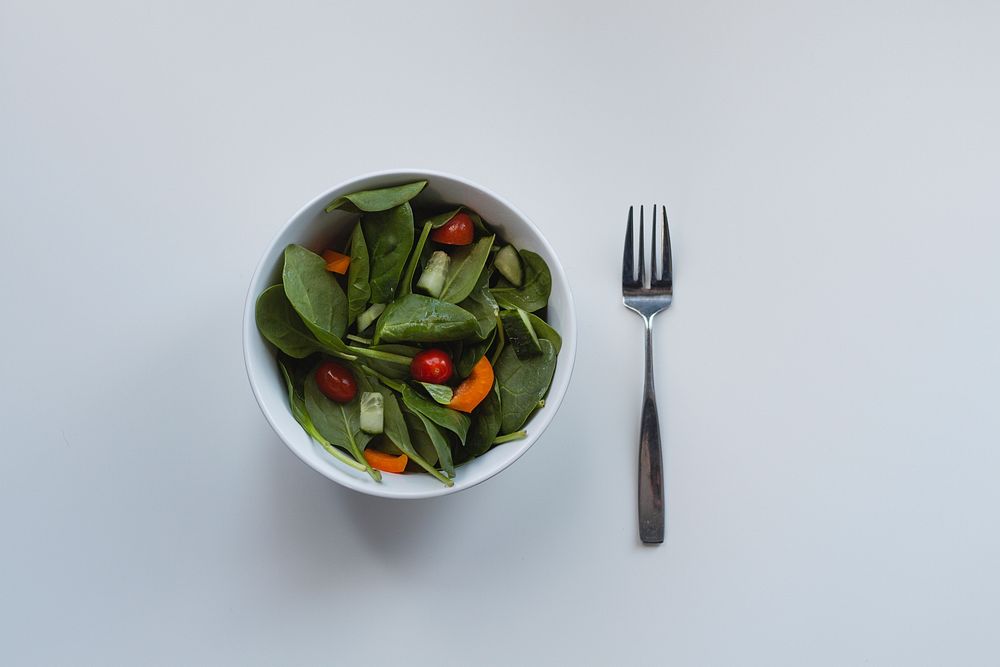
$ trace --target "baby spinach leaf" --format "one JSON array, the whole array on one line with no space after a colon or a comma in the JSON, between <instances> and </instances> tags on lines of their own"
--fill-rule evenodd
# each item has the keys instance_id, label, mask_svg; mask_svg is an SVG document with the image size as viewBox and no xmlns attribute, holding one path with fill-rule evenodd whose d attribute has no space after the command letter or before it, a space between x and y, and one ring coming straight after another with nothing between
<instances>
[{"instance_id":1,"label":"baby spinach leaf","mask_svg":"<svg viewBox=\"0 0 1000 667\"><path fill-rule=\"evenodd\" d=\"M456 434L464 445L471 421L468 415L437 404L424 398L408 386L403 386L402 396L404 404L411 410L429 419L436 424Z\"/></svg>"},{"instance_id":2,"label":"baby spinach leaf","mask_svg":"<svg viewBox=\"0 0 1000 667\"><path fill-rule=\"evenodd\" d=\"M355 226L352 233L350 250L351 260L348 271L347 285L348 311L348 324L353 323L366 308L371 294L369 283L369 258L366 241L360 223Z\"/></svg>"},{"instance_id":3,"label":"baby spinach leaf","mask_svg":"<svg viewBox=\"0 0 1000 667\"><path fill-rule=\"evenodd\" d=\"M413 278L417 264L421 261L421 257L428 237L431 230L431 225L425 223L417 242L410 256L399 291L400 296L404 296L412 292L412 286Z\"/></svg>"},{"instance_id":4,"label":"baby spinach leaf","mask_svg":"<svg viewBox=\"0 0 1000 667\"><path fill-rule=\"evenodd\" d=\"M462 247L451 255L451 259L440 298L444 301L456 304L465 299L475 288L490 254L490 249L494 240L495 236L489 236L481 239L473 245Z\"/></svg>"},{"instance_id":5,"label":"baby spinach leaf","mask_svg":"<svg viewBox=\"0 0 1000 667\"><path fill-rule=\"evenodd\" d=\"M459 353L453 357L456 373L459 377L464 378L470 374L474 365L486 354L495 339L496 333L495 327L485 340L477 342L466 342L462 347Z\"/></svg>"},{"instance_id":6,"label":"baby spinach leaf","mask_svg":"<svg viewBox=\"0 0 1000 667\"><path fill-rule=\"evenodd\" d=\"M396 295L396 290L414 240L414 234L412 210L407 202L388 210L366 214L362 219L361 223L369 250L370 262L370 279L371 301L375 303L390 303Z\"/></svg>"},{"instance_id":7,"label":"baby spinach leaf","mask_svg":"<svg viewBox=\"0 0 1000 667\"><path fill-rule=\"evenodd\" d=\"M472 422L466 447L470 457L477 457L489 450L500 429L502 416L499 388L495 385L480 405L476 407L472 414Z\"/></svg>"},{"instance_id":8,"label":"baby spinach leaf","mask_svg":"<svg viewBox=\"0 0 1000 667\"><path fill-rule=\"evenodd\" d=\"M498 314L496 318L496 344L491 355L490 360L491 365L495 367L500 356L506 344L506 337L502 321Z\"/></svg>"},{"instance_id":9,"label":"baby spinach leaf","mask_svg":"<svg viewBox=\"0 0 1000 667\"><path fill-rule=\"evenodd\" d=\"M438 457L437 450L426 430L422 421L419 416L408 410L404 410L404 417L411 437L411 441L419 455L432 466L438 464Z\"/></svg>"},{"instance_id":10,"label":"baby spinach leaf","mask_svg":"<svg viewBox=\"0 0 1000 667\"><path fill-rule=\"evenodd\" d=\"M520 308L531 313L544 308L547 304L551 289L551 275L548 267L543 258L533 252L525 250L519 251L524 267L524 283L522 287L516 289L504 280L491 290L494 297L500 306L508 308Z\"/></svg>"},{"instance_id":11,"label":"baby spinach leaf","mask_svg":"<svg viewBox=\"0 0 1000 667\"><path fill-rule=\"evenodd\" d=\"M322 343L335 349L341 349L345 347L341 339L347 329L347 300L342 289L330 272L326 271L326 264L321 257L301 246L292 244L287 247L284 254L284 264L282 278L284 289L289 301L313 335Z\"/></svg>"},{"instance_id":12,"label":"baby spinach leaf","mask_svg":"<svg viewBox=\"0 0 1000 667\"><path fill-rule=\"evenodd\" d=\"M438 458L438 462L441 467L450 477L454 477L455 470L449 444L445 436L437 427L434 422L419 412L413 412L423 427L425 433L432 445Z\"/></svg>"},{"instance_id":13,"label":"baby spinach leaf","mask_svg":"<svg viewBox=\"0 0 1000 667\"><path fill-rule=\"evenodd\" d=\"M451 387L445 385L422 382L418 382L427 392L430 397L438 404L447 406L452 400L454 393Z\"/></svg>"},{"instance_id":14,"label":"baby spinach leaf","mask_svg":"<svg viewBox=\"0 0 1000 667\"><path fill-rule=\"evenodd\" d=\"M474 316L477 321L476 338L485 339L495 330L499 308L489 288L489 281L492 274L492 268L486 268L482 272L474 288L467 298L462 301L459 305Z\"/></svg>"},{"instance_id":15,"label":"baby spinach leaf","mask_svg":"<svg viewBox=\"0 0 1000 667\"><path fill-rule=\"evenodd\" d=\"M353 212L373 212L384 211L398 206L416 197L427 184L426 179L412 183L391 187L357 192L336 198L325 209L328 213L339 208Z\"/></svg>"},{"instance_id":16,"label":"baby spinach leaf","mask_svg":"<svg viewBox=\"0 0 1000 667\"><path fill-rule=\"evenodd\" d=\"M266 289L257 299L255 310L256 324L263 337L274 345L282 352L293 358L304 358L315 352L320 351L322 347L303 322L288 300L281 285L276 285Z\"/></svg>"},{"instance_id":17,"label":"baby spinach leaf","mask_svg":"<svg viewBox=\"0 0 1000 667\"><path fill-rule=\"evenodd\" d=\"M435 215L425 220L423 224L430 224L432 229L436 229L442 226L453 218L458 213L464 208L460 206L451 210Z\"/></svg>"},{"instance_id":18,"label":"baby spinach leaf","mask_svg":"<svg viewBox=\"0 0 1000 667\"><path fill-rule=\"evenodd\" d=\"M378 472L372 469L365 459L362 452L370 437L360 430L360 414L358 397L345 404L337 403L329 399L320 391L315 379L315 373L309 373L305 380L304 395L306 411L320 434L329 442L344 448L360 463L364 465L373 478L380 479L380 475L376 476ZM355 378L360 374L355 371Z\"/></svg>"},{"instance_id":19,"label":"baby spinach leaf","mask_svg":"<svg viewBox=\"0 0 1000 667\"><path fill-rule=\"evenodd\" d=\"M291 375L285 365L279 362L279 366L285 381L289 396L290 408L293 416L311 438L315 440L329 453L344 464L361 471L367 471L366 466L351 458L321 435L316 428L309 415L301 391L295 388Z\"/></svg>"},{"instance_id":20,"label":"baby spinach leaf","mask_svg":"<svg viewBox=\"0 0 1000 667\"><path fill-rule=\"evenodd\" d=\"M422 342L433 343L459 340L473 335L477 328L477 321L473 315L456 305L422 295L409 294L391 303L386 309L377 324L374 339L379 342Z\"/></svg>"},{"instance_id":21,"label":"baby spinach leaf","mask_svg":"<svg viewBox=\"0 0 1000 667\"><path fill-rule=\"evenodd\" d=\"M516 355L513 346L506 346L498 359L494 369L501 402L501 422L500 433L506 434L518 430L524 423L548 390L552 380L556 364L556 351L550 340L539 340L543 355L522 360Z\"/></svg>"},{"instance_id":22,"label":"baby spinach leaf","mask_svg":"<svg viewBox=\"0 0 1000 667\"><path fill-rule=\"evenodd\" d=\"M561 351L562 340L560 334L544 320L533 313L529 313L528 317L537 336L541 339L549 340L552 344L557 354Z\"/></svg>"},{"instance_id":23,"label":"baby spinach leaf","mask_svg":"<svg viewBox=\"0 0 1000 667\"><path fill-rule=\"evenodd\" d=\"M384 453L394 456L398 456L405 453L394 444L388 437L383 434L380 434L373 437L369 443L368 448L373 448Z\"/></svg>"},{"instance_id":24,"label":"baby spinach leaf","mask_svg":"<svg viewBox=\"0 0 1000 667\"><path fill-rule=\"evenodd\" d=\"M470 209L466 209L470 216L476 229L483 235L491 234L492 233L479 214Z\"/></svg>"}]
</instances>

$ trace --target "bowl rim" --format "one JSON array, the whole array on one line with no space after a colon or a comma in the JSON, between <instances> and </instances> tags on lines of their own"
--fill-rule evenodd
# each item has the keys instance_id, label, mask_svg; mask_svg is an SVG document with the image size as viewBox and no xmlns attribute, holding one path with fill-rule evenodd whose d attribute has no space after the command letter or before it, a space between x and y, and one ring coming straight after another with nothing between
<instances>
[{"instance_id":1,"label":"bowl rim","mask_svg":"<svg viewBox=\"0 0 1000 667\"><path fill-rule=\"evenodd\" d=\"M558 411L570 384L575 366L577 325L574 299L565 271L555 250L541 231L521 210L496 192L471 180L445 172L422 168L396 168L365 173L342 181L314 197L302 206L279 228L265 247L250 279L244 303L242 342L245 369L252 392L259 408L273 431L287 448L309 467L333 482L367 495L395 499L417 499L444 496L474 487L504 471L522 456L543 434ZM254 376L257 371L250 353L251 336L256 334L255 306L260 276L273 268L266 261L272 250L289 227L306 212L322 201L328 200L334 193L359 182L396 176L405 177L422 176L450 180L488 195L513 212L515 216L533 232L552 260L550 270L565 289L567 300L565 316L568 325L563 327L564 342L559 361L568 364L565 380L557 387L554 383L545 402L553 406L514 452L495 467L481 472L475 477L449 487L442 484L438 489L405 491L344 474L335 476L330 471L342 472L332 464L324 462L320 465L304 456L288 442L272 415L261 394Z\"/></svg>"}]
</instances>

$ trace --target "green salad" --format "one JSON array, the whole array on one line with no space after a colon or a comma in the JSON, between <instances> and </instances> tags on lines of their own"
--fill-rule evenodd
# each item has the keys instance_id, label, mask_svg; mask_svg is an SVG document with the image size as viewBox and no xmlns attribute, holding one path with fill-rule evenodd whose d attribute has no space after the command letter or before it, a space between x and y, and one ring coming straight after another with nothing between
<instances>
[{"instance_id":1,"label":"green salad","mask_svg":"<svg viewBox=\"0 0 1000 667\"><path fill-rule=\"evenodd\" d=\"M428 183L420 181L388 188L358 192L334 199L326 208L360 215L347 239L330 243L338 247L311 249L291 244L285 249L280 283L261 292L255 305L258 330L277 350L277 362L287 387L292 414L307 433L336 459L381 481L381 473L427 473L451 487L457 465L482 455L493 447L526 436L525 424L543 403L553 378L561 343L560 335L545 321L552 276L542 256L504 242L477 213L462 205L425 210L418 197Z\"/></svg>"}]
</instances>

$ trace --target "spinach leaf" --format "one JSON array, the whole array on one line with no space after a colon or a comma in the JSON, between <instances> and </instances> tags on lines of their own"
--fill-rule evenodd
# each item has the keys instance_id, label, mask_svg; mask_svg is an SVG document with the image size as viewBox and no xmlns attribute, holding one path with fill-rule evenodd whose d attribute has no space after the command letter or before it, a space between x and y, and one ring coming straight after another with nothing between
<instances>
[{"instance_id":1,"label":"spinach leaf","mask_svg":"<svg viewBox=\"0 0 1000 667\"><path fill-rule=\"evenodd\" d=\"M454 393L451 387L445 385L422 382L418 382L427 392L430 397L438 404L447 406L452 400Z\"/></svg>"},{"instance_id":2,"label":"spinach leaf","mask_svg":"<svg viewBox=\"0 0 1000 667\"><path fill-rule=\"evenodd\" d=\"M494 368L506 345L506 338L502 320L497 314L496 321L496 343L489 361Z\"/></svg>"},{"instance_id":3,"label":"spinach leaf","mask_svg":"<svg viewBox=\"0 0 1000 667\"><path fill-rule=\"evenodd\" d=\"M466 209L470 216L476 229L483 235L491 234L492 233L479 214L470 209Z\"/></svg>"},{"instance_id":4,"label":"spinach leaf","mask_svg":"<svg viewBox=\"0 0 1000 667\"><path fill-rule=\"evenodd\" d=\"M433 216L425 220L423 224L430 224L432 229L436 229L442 226L453 218L457 214L464 208L460 206L456 208Z\"/></svg>"},{"instance_id":5,"label":"spinach leaf","mask_svg":"<svg viewBox=\"0 0 1000 667\"><path fill-rule=\"evenodd\" d=\"M500 356L494 368L501 401L501 424L500 433L506 434L515 431L521 427L546 393L551 383L556 364L556 354L554 346L547 340L539 340L543 355L522 360L516 355L513 346L506 346Z\"/></svg>"},{"instance_id":6,"label":"spinach leaf","mask_svg":"<svg viewBox=\"0 0 1000 667\"><path fill-rule=\"evenodd\" d=\"M551 275L548 267L543 258L533 252L525 250L519 251L524 267L524 283L522 287L516 289L504 280L491 290L494 297L500 306L508 308L520 308L531 313L544 308L547 304L551 289Z\"/></svg>"},{"instance_id":7,"label":"spinach leaf","mask_svg":"<svg viewBox=\"0 0 1000 667\"><path fill-rule=\"evenodd\" d=\"M404 404L412 411L429 419L436 424L456 434L464 445L471 421L468 415L437 404L421 396L409 386L403 386L402 396Z\"/></svg>"},{"instance_id":8,"label":"spinach leaf","mask_svg":"<svg viewBox=\"0 0 1000 667\"><path fill-rule=\"evenodd\" d=\"M306 410L317 430L326 440L347 450L360 463L364 465L370 474L379 472L371 469L362 453L370 437L360 430L360 416L359 399L357 395L351 402L343 404L332 401L321 392L315 380L315 373L310 372L306 377L304 389L304 399ZM379 479L380 477L373 474L373 478ZM355 378L360 374L355 371Z\"/></svg>"},{"instance_id":9,"label":"spinach leaf","mask_svg":"<svg viewBox=\"0 0 1000 667\"><path fill-rule=\"evenodd\" d=\"M277 347L280 351L293 358L304 358L315 352L320 351L322 347L303 322L288 300L281 285L276 285L266 289L257 299L255 311L257 327L263 337Z\"/></svg>"},{"instance_id":10,"label":"spinach leaf","mask_svg":"<svg viewBox=\"0 0 1000 667\"><path fill-rule=\"evenodd\" d=\"M326 264L321 257L301 246L292 244L285 249L282 279L286 296L307 327L320 342L336 350L342 350L346 347L341 340L347 329L347 298L334 276L326 270Z\"/></svg>"},{"instance_id":11,"label":"spinach leaf","mask_svg":"<svg viewBox=\"0 0 1000 667\"><path fill-rule=\"evenodd\" d=\"M501 401L498 387L496 384L480 405L476 407L472 414L472 423L466 447L470 456L475 457L480 456L490 449L500 429L502 416Z\"/></svg>"},{"instance_id":12,"label":"spinach leaf","mask_svg":"<svg viewBox=\"0 0 1000 667\"><path fill-rule=\"evenodd\" d=\"M490 249L494 240L495 236L489 236L481 239L473 245L462 247L451 255L451 259L440 298L444 301L456 304L465 299L473 290L477 284L490 254Z\"/></svg>"},{"instance_id":13,"label":"spinach leaf","mask_svg":"<svg viewBox=\"0 0 1000 667\"><path fill-rule=\"evenodd\" d=\"M541 318L532 313L528 313L528 318L531 323L534 330L539 339L545 339L551 342L557 354L561 351L562 340L560 334L550 325Z\"/></svg>"},{"instance_id":14,"label":"spinach leaf","mask_svg":"<svg viewBox=\"0 0 1000 667\"><path fill-rule=\"evenodd\" d=\"M311 438L315 440L329 453L344 464L361 471L367 471L366 466L349 457L340 449L334 446L319 433L308 413L302 393L294 385L291 375L285 365L279 361L279 367L285 380L288 392L291 411L293 416Z\"/></svg>"},{"instance_id":15,"label":"spinach leaf","mask_svg":"<svg viewBox=\"0 0 1000 667\"><path fill-rule=\"evenodd\" d=\"M413 412L420 422L423 428L425 434L430 441L438 458L438 462L444 471L452 478L455 474L455 470L449 444L443 433L438 428L433 421L429 419L419 412Z\"/></svg>"},{"instance_id":16,"label":"spinach leaf","mask_svg":"<svg viewBox=\"0 0 1000 667\"><path fill-rule=\"evenodd\" d=\"M353 212L375 212L388 210L407 202L417 196L427 184L426 180L421 180L413 183L391 187L357 192L336 198L325 209L328 213L339 208Z\"/></svg>"},{"instance_id":17,"label":"spinach leaf","mask_svg":"<svg viewBox=\"0 0 1000 667\"><path fill-rule=\"evenodd\" d=\"M362 219L361 224L369 248L371 301L375 303L390 303L396 295L396 290L414 240L414 234L412 210L407 202L388 210L367 214Z\"/></svg>"},{"instance_id":18,"label":"spinach leaf","mask_svg":"<svg viewBox=\"0 0 1000 667\"><path fill-rule=\"evenodd\" d=\"M419 455L432 466L438 464L438 455L436 447L428 434L423 422L418 415L408 410L404 410L404 417L411 437L411 441Z\"/></svg>"},{"instance_id":19,"label":"spinach leaf","mask_svg":"<svg viewBox=\"0 0 1000 667\"><path fill-rule=\"evenodd\" d=\"M355 226L352 233L350 250L351 260L348 271L347 285L348 313L348 324L353 323L366 308L371 294L369 283L369 258L366 241L360 223Z\"/></svg>"},{"instance_id":20,"label":"spinach leaf","mask_svg":"<svg viewBox=\"0 0 1000 667\"><path fill-rule=\"evenodd\" d=\"M413 278L417 264L421 261L421 257L428 237L431 230L431 225L425 223L417 242L410 256L399 291L400 296L404 296L412 293L412 286Z\"/></svg>"},{"instance_id":21,"label":"spinach leaf","mask_svg":"<svg viewBox=\"0 0 1000 667\"><path fill-rule=\"evenodd\" d=\"M398 456L404 453L402 450L397 447L393 441L383 434L380 434L373 437L369 443L368 448L373 448L384 453L394 456Z\"/></svg>"},{"instance_id":22,"label":"spinach leaf","mask_svg":"<svg viewBox=\"0 0 1000 667\"><path fill-rule=\"evenodd\" d=\"M453 357L456 374L462 378L468 377L471 372L473 367L487 352L494 342L496 334L496 329L493 329L485 340L477 342L466 342L461 348L460 352Z\"/></svg>"},{"instance_id":23,"label":"spinach leaf","mask_svg":"<svg viewBox=\"0 0 1000 667\"><path fill-rule=\"evenodd\" d=\"M482 272L470 295L459 304L462 308L471 313L477 319L477 326L476 337L480 339L487 339L495 329L499 308L489 288L489 283L492 273L492 268L486 268Z\"/></svg>"},{"instance_id":24,"label":"spinach leaf","mask_svg":"<svg viewBox=\"0 0 1000 667\"><path fill-rule=\"evenodd\" d=\"M378 342L420 342L435 343L459 340L473 335L477 328L477 322L474 316L459 306L426 296L414 294L409 294L391 303L380 318L376 327L374 340Z\"/></svg>"}]
</instances>

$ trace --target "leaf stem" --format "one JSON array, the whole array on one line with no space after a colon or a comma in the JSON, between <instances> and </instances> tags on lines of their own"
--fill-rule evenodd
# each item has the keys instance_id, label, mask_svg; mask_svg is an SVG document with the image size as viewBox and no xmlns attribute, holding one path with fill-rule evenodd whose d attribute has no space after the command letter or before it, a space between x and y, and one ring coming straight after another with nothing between
<instances>
[{"instance_id":1,"label":"leaf stem","mask_svg":"<svg viewBox=\"0 0 1000 667\"><path fill-rule=\"evenodd\" d=\"M374 481L379 482L381 481L381 473L372 467L364 457L362 449L358 445L353 436L348 433L349 448L348 448L359 464L363 466L365 471L371 476Z\"/></svg>"},{"instance_id":2,"label":"leaf stem","mask_svg":"<svg viewBox=\"0 0 1000 667\"><path fill-rule=\"evenodd\" d=\"M352 334L347 334L346 339L362 344L367 345L372 345L373 341L370 339L359 336Z\"/></svg>"},{"instance_id":3,"label":"leaf stem","mask_svg":"<svg viewBox=\"0 0 1000 667\"><path fill-rule=\"evenodd\" d=\"M365 348L354 346L348 346L348 350L356 354L356 355L407 366L411 365L412 358L401 355Z\"/></svg>"},{"instance_id":4,"label":"leaf stem","mask_svg":"<svg viewBox=\"0 0 1000 667\"><path fill-rule=\"evenodd\" d=\"M357 361L357 356L338 351L335 351L331 349L325 349L326 352L332 356L346 360L351 361Z\"/></svg>"},{"instance_id":5,"label":"leaf stem","mask_svg":"<svg viewBox=\"0 0 1000 667\"><path fill-rule=\"evenodd\" d=\"M375 370L364 364L359 364L359 365L363 372L379 380L388 387L399 393L402 393L404 387L403 383L392 379Z\"/></svg>"},{"instance_id":6,"label":"leaf stem","mask_svg":"<svg viewBox=\"0 0 1000 667\"><path fill-rule=\"evenodd\" d=\"M493 445L501 444L525 438L527 435L527 431L523 430L497 437L493 441Z\"/></svg>"},{"instance_id":7,"label":"leaf stem","mask_svg":"<svg viewBox=\"0 0 1000 667\"><path fill-rule=\"evenodd\" d=\"M410 459L416 463L428 473L449 487L453 486L454 484L453 480L444 475L433 466L432 466L420 456L410 456Z\"/></svg>"},{"instance_id":8,"label":"leaf stem","mask_svg":"<svg viewBox=\"0 0 1000 667\"><path fill-rule=\"evenodd\" d=\"M363 465L352 458L323 438L317 433L310 433L311 437L315 440L331 455L339 461L353 468L363 472L367 472L367 468Z\"/></svg>"}]
</instances>

